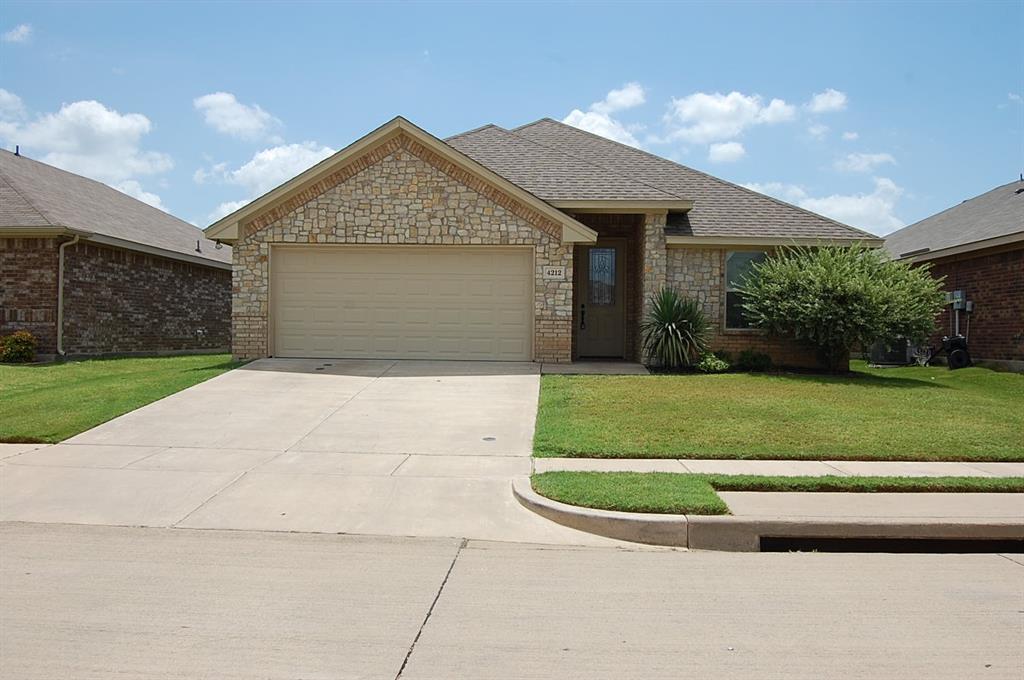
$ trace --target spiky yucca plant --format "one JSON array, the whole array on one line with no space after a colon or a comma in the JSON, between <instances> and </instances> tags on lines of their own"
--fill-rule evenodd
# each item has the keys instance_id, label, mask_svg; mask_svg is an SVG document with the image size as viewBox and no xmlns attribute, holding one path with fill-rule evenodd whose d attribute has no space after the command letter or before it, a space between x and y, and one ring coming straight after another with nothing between
<instances>
[{"instance_id":1,"label":"spiky yucca plant","mask_svg":"<svg viewBox=\"0 0 1024 680\"><path fill-rule=\"evenodd\" d=\"M681 297L675 289L664 288L651 296L651 311L641 325L644 353L648 360L668 369L677 369L691 365L707 350L707 337L710 325L697 301Z\"/></svg>"}]
</instances>

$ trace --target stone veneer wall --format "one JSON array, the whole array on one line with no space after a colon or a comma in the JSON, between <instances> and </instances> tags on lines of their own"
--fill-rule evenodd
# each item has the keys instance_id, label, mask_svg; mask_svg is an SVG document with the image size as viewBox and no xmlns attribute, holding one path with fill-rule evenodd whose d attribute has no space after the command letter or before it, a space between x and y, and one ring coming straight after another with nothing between
<instances>
[{"instance_id":1,"label":"stone veneer wall","mask_svg":"<svg viewBox=\"0 0 1024 680\"><path fill-rule=\"evenodd\" d=\"M640 248L643 267L641 318L646 318L652 310L652 297L668 283L667 262L667 250L665 230L667 214L649 214L644 216L644 221L641 230L641 239Z\"/></svg>"},{"instance_id":2,"label":"stone veneer wall","mask_svg":"<svg viewBox=\"0 0 1024 680\"><path fill-rule=\"evenodd\" d=\"M673 248L667 250L668 257L667 272L668 283L679 290L682 295L696 299L703 305L705 313L712 324L712 334L710 344L713 350L730 352L734 358L741 351L748 349L769 354L776 365L817 369L823 367L814 348L799 344L788 338L771 337L755 330L725 330L725 283L724 274L726 250L715 248Z\"/></svg>"},{"instance_id":3,"label":"stone veneer wall","mask_svg":"<svg viewBox=\"0 0 1024 680\"><path fill-rule=\"evenodd\" d=\"M0 335L6 335L18 330L30 331L39 341L37 353L44 356L56 354L56 309L57 299L58 241L53 238L0 238Z\"/></svg>"},{"instance_id":4,"label":"stone veneer wall","mask_svg":"<svg viewBox=\"0 0 1024 680\"><path fill-rule=\"evenodd\" d=\"M534 360L565 363L571 360L572 308L572 244L561 244L561 226L501 192L403 134L383 144L244 226L234 250L235 264L232 313L233 353L240 358L264 357L269 353L269 254L273 243L435 245L533 245L535 254ZM543 279L542 271L545 266L565 266L566 279L558 281Z\"/></svg>"},{"instance_id":5,"label":"stone veneer wall","mask_svg":"<svg viewBox=\"0 0 1024 680\"><path fill-rule=\"evenodd\" d=\"M64 321L64 350L70 356L164 353L223 350L230 346L230 271L123 249L80 242L65 250Z\"/></svg>"}]
</instances>

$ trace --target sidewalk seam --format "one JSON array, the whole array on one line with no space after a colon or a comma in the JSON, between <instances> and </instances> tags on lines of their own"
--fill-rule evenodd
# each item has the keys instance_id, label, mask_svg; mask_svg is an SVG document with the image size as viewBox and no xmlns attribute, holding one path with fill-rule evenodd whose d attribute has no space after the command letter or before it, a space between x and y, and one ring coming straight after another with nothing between
<instances>
[{"instance_id":1,"label":"sidewalk seam","mask_svg":"<svg viewBox=\"0 0 1024 680\"><path fill-rule=\"evenodd\" d=\"M398 360L392 362L383 372L376 376L365 385L353 394L341 404L318 422L305 433L287 447L284 452L290 452L294 447L299 445L302 441L352 401L364 391L374 384L392 370L397 364Z\"/></svg>"},{"instance_id":2,"label":"sidewalk seam","mask_svg":"<svg viewBox=\"0 0 1024 680\"><path fill-rule=\"evenodd\" d=\"M417 643L421 636L426 625L429 620L438 601L449 579L457 560L468 543L468 539L463 538L460 543L458 548L434 598L410 646L399 670L394 679L399 680L403 674L405 669Z\"/></svg>"},{"instance_id":3,"label":"sidewalk seam","mask_svg":"<svg viewBox=\"0 0 1024 680\"><path fill-rule=\"evenodd\" d=\"M215 492L196 507L191 510L178 520L170 524L168 528L179 528L178 525L185 521L191 516L203 508L223 492L247 475L251 468L242 472L226 484L219 488Z\"/></svg>"}]
</instances>

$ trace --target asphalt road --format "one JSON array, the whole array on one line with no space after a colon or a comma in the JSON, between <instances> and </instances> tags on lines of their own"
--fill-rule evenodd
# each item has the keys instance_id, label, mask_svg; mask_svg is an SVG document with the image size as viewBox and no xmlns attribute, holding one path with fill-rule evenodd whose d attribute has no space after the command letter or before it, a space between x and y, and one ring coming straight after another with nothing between
<instances>
[{"instance_id":1,"label":"asphalt road","mask_svg":"<svg viewBox=\"0 0 1024 680\"><path fill-rule=\"evenodd\" d=\"M400 678L610 678L872 678L1020 678L1024 672L1024 561L1018 555L742 554L643 549L559 547L442 539L8 523L0 525L0 676L13 679L146 678Z\"/></svg>"}]
</instances>

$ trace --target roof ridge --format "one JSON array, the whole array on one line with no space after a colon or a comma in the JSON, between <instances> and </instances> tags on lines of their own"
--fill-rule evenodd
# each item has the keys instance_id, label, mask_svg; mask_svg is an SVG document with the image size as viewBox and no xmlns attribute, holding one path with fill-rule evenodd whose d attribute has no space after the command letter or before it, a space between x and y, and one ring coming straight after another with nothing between
<instances>
[{"instance_id":1,"label":"roof ridge","mask_svg":"<svg viewBox=\"0 0 1024 680\"><path fill-rule=\"evenodd\" d=\"M506 134L513 136L517 139L525 142L573 159L586 164L625 178L635 183L643 185L669 197L673 197L678 199L687 200L683 197L650 184L636 177L605 166L584 158L579 157L564 150L556 148L522 136L517 134L512 130L508 130L497 128Z\"/></svg>"},{"instance_id":2,"label":"roof ridge","mask_svg":"<svg viewBox=\"0 0 1024 680\"><path fill-rule=\"evenodd\" d=\"M486 129L493 128L500 130L507 131L493 123L487 123L476 128L469 130L447 137L442 140L446 143L451 140L458 139L458 138L482 131Z\"/></svg>"},{"instance_id":3,"label":"roof ridge","mask_svg":"<svg viewBox=\"0 0 1024 680\"><path fill-rule=\"evenodd\" d=\"M60 226L53 222L46 213L42 210L27 196L20 190L7 174L0 168L0 178L34 211L48 224L52 226ZM21 156L18 154L10 154L13 156Z\"/></svg>"},{"instance_id":4,"label":"roof ridge","mask_svg":"<svg viewBox=\"0 0 1024 680\"><path fill-rule=\"evenodd\" d=\"M666 162L696 173L716 182L771 201L775 203L827 221L846 229L877 239L880 237L865 231L776 198L750 189L707 173L646 151L596 134L549 118L543 118L537 121L521 126L517 130L532 126L545 121L554 123L558 125L594 138L603 142L613 144L662 162Z\"/></svg>"}]
</instances>

